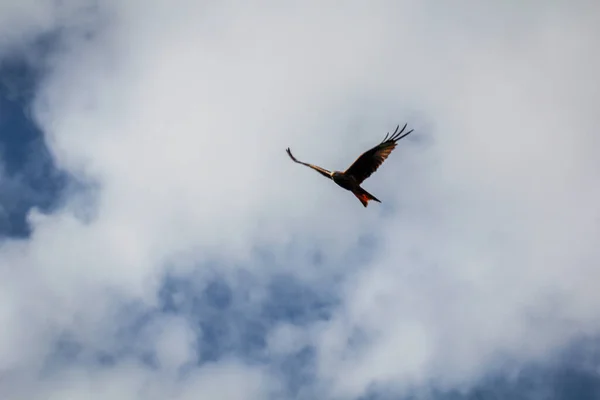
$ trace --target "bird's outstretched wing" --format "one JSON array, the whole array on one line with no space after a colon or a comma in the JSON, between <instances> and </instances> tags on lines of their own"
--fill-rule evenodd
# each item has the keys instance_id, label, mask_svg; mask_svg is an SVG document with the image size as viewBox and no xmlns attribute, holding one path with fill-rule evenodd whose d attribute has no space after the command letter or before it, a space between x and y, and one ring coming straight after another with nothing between
<instances>
[{"instance_id":1,"label":"bird's outstretched wing","mask_svg":"<svg viewBox=\"0 0 600 400\"><path fill-rule=\"evenodd\" d=\"M393 134L390 136L388 132L382 142L378 145L360 155L354 162L344 173L354 177L359 185L361 183L377 170L395 148L398 140L410 134L413 130L411 130L401 135L407 125L406 123L402 130L398 131L399 124Z\"/></svg>"},{"instance_id":2,"label":"bird's outstretched wing","mask_svg":"<svg viewBox=\"0 0 600 400\"><path fill-rule=\"evenodd\" d=\"M315 170L324 176L330 179L331 179L331 172L325 169L318 166L300 161L295 158L292 154L290 148L287 148L286 151L290 158L295 162L306 166Z\"/></svg>"}]
</instances>

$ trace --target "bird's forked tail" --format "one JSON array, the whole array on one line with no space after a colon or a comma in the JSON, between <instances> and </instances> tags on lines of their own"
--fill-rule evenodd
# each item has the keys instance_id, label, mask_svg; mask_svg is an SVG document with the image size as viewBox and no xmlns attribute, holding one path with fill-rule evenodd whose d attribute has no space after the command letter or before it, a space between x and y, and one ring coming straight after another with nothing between
<instances>
[{"instance_id":1,"label":"bird's forked tail","mask_svg":"<svg viewBox=\"0 0 600 400\"><path fill-rule=\"evenodd\" d=\"M359 200L363 205L365 207L367 207L370 200L373 200L380 203L382 202L374 196L367 192L367 191L360 187L359 187L353 191L353 193Z\"/></svg>"}]
</instances>

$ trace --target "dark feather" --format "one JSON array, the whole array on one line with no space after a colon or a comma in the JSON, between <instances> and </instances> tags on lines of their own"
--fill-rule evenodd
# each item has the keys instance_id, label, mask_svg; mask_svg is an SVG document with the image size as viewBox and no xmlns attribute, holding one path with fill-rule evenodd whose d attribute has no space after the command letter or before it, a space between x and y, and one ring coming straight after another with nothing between
<instances>
[{"instance_id":1,"label":"dark feather","mask_svg":"<svg viewBox=\"0 0 600 400\"><path fill-rule=\"evenodd\" d=\"M310 168L318 172L322 175L330 179L331 179L331 173L330 171L315 165L297 160L292 154L290 148L287 148L286 151L291 159L295 162L301 164Z\"/></svg>"},{"instance_id":2,"label":"dark feather","mask_svg":"<svg viewBox=\"0 0 600 400\"><path fill-rule=\"evenodd\" d=\"M402 130L398 131L399 124L393 134L390 136L388 132L382 142L378 145L360 155L354 162L344 173L354 177L359 185L361 183L377 170L395 148L398 140L410 134L414 130L411 130L401 135L407 125L406 123Z\"/></svg>"}]
</instances>

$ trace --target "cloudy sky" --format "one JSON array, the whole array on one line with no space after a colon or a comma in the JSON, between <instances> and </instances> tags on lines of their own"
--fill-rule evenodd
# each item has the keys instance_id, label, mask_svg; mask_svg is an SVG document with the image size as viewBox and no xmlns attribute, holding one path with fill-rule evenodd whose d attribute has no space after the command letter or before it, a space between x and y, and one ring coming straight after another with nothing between
<instances>
[{"instance_id":1,"label":"cloudy sky","mask_svg":"<svg viewBox=\"0 0 600 400\"><path fill-rule=\"evenodd\" d=\"M473 2L393 1L348 2L234 1L0 0L0 398L5 399L273 399L376 400L399 399L594 399L600 397L600 135L600 6L594 1ZM342 171L360 154L404 122L414 131L363 186L382 201L363 208L356 198L314 172L291 162L283 150L289 145L299 159Z\"/></svg>"}]
</instances>

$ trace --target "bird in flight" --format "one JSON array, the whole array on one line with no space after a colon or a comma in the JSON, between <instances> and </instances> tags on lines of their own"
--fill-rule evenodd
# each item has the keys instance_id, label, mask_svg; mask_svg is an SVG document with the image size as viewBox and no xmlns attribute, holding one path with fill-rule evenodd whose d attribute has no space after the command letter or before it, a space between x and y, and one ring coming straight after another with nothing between
<instances>
[{"instance_id":1,"label":"bird in flight","mask_svg":"<svg viewBox=\"0 0 600 400\"><path fill-rule=\"evenodd\" d=\"M315 165L299 161L292 154L289 147L285 150L293 161L311 168L328 178L333 180L339 186L353 193L366 208L369 201L373 200L380 203L381 201L369 193L359 185L377 170L395 148L397 144L397 141L410 134L413 130L403 133L407 125L406 123L402 129L398 132L399 124L391 136L387 133L385 137L381 143L360 155L351 166L344 171L330 171Z\"/></svg>"}]
</instances>

